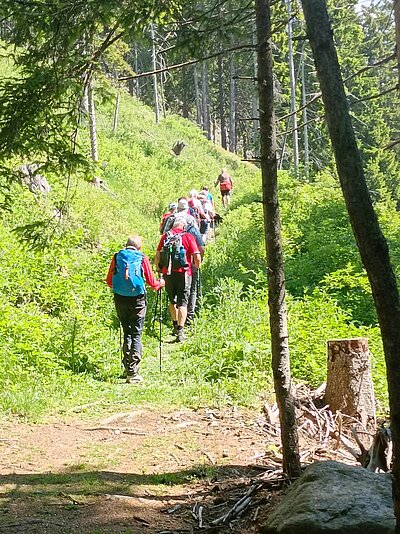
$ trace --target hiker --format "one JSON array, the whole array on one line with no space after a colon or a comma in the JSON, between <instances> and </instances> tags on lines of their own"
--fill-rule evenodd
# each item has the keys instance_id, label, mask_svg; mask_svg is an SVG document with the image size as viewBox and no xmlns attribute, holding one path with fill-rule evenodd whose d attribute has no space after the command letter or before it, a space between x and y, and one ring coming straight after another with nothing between
<instances>
[{"instance_id":1,"label":"hiker","mask_svg":"<svg viewBox=\"0 0 400 534\"><path fill-rule=\"evenodd\" d=\"M205 195L210 202L213 208L214 211L215 209L214 199L212 194L207 186L203 186L201 192L199 193Z\"/></svg>"},{"instance_id":2,"label":"hiker","mask_svg":"<svg viewBox=\"0 0 400 534\"><path fill-rule=\"evenodd\" d=\"M223 168L214 185L217 186L218 182L219 184L222 201L223 207L225 208L229 207L230 203L230 198L233 187L233 182L231 177L226 170Z\"/></svg>"},{"instance_id":3,"label":"hiker","mask_svg":"<svg viewBox=\"0 0 400 534\"><path fill-rule=\"evenodd\" d=\"M161 238L157 249L155 261L158 270L161 270L164 276L166 291L170 300L169 308L173 323L174 332L177 342L181 342L185 340L184 327L187 315L187 308L192 278L192 261L199 270L201 263L201 257L199 249L193 236L185 231L187 224L184 219L178 218L174 223L172 230L164 234Z\"/></svg>"},{"instance_id":4,"label":"hiker","mask_svg":"<svg viewBox=\"0 0 400 534\"><path fill-rule=\"evenodd\" d=\"M189 325L193 322L197 306L198 291L200 280L200 274L199 270L192 261L192 277L189 296L187 310L187 315L185 325ZM201 260L203 261L204 254L205 250L205 242L197 226L187 224L185 230L188 233L192 235L195 239L197 245L200 252Z\"/></svg>"},{"instance_id":5,"label":"hiker","mask_svg":"<svg viewBox=\"0 0 400 534\"><path fill-rule=\"evenodd\" d=\"M123 348L123 363L126 373L126 382L131 384L138 383L143 380L139 373L139 367L142 357L142 334L146 312L146 294L145 281L156 291L160 290L165 284L164 280L156 280L153 273L148 257L140 251L142 247L142 238L136 235L128 237L125 248L116 253L111 261L106 282L113 292L116 311L123 330L124 337Z\"/></svg>"},{"instance_id":6,"label":"hiker","mask_svg":"<svg viewBox=\"0 0 400 534\"><path fill-rule=\"evenodd\" d=\"M171 230L176 220L180 219L185 221L187 225L188 224L193 225L198 227L196 219L191 215L189 205L187 199L184 197L180 197L178 200L177 209L175 213L170 215L166 220L163 229L162 233L166 233Z\"/></svg>"},{"instance_id":7,"label":"hiker","mask_svg":"<svg viewBox=\"0 0 400 534\"><path fill-rule=\"evenodd\" d=\"M177 211L177 203L174 202L169 204L169 208L168 211L163 214L159 229L161 234L165 233L164 232L164 227L167 219Z\"/></svg>"},{"instance_id":8,"label":"hiker","mask_svg":"<svg viewBox=\"0 0 400 534\"><path fill-rule=\"evenodd\" d=\"M200 193L196 190L194 189L189 192L189 198L188 202L189 206L194 212L194 216L196 219L199 227L200 229L201 220L205 219L205 215L201 202L198 197Z\"/></svg>"},{"instance_id":9,"label":"hiker","mask_svg":"<svg viewBox=\"0 0 400 534\"><path fill-rule=\"evenodd\" d=\"M211 221L212 221L215 213L213 206L209 199L207 195L203 193L199 193L198 198L201 202L203 211L205 215L200 222L200 232L204 240L206 240Z\"/></svg>"}]
</instances>

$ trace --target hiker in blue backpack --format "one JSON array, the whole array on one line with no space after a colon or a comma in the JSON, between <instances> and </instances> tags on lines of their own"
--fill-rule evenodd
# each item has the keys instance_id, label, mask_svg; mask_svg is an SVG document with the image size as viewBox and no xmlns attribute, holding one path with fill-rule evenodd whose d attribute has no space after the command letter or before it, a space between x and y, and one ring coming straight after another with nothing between
<instances>
[{"instance_id":1,"label":"hiker in blue backpack","mask_svg":"<svg viewBox=\"0 0 400 534\"><path fill-rule=\"evenodd\" d=\"M106 281L109 287L113 290L115 307L124 333L123 354L123 363L127 377L127 383L140 383L143 379L139 374L139 367L142 357L142 334L147 307L145 281L156 291L160 290L165 284L164 279L156 280L148 257L140 251L142 247L142 238L138 236L129 236L125 248L116 253L111 261Z\"/></svg>"}]
</instances>

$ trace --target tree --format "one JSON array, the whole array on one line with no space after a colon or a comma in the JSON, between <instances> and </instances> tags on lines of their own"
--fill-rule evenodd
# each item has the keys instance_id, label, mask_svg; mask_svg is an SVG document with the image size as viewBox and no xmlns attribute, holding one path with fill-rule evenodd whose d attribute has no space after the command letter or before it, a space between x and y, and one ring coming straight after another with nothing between
<instances>
[{"instance_id":1,"label":"tree","mask_svg":"<svg viewBox=\"0 0 400 534\"><path fill-rule=\"evenodd\" d=\"M393 477L393 490L394 510L396 517L396 532L400 532L400 300L395 276L391 265L387 243L381 231L372 203L365 179L360 153L358 149L352 125L328 15L326 3L319 0L302 0L303 9L307 27L307 34L311 45L324 103L327 124L336 162L338 174L349 217L363 264L367 272L372 291L382 336L387 372L391 425L394 448Z\"/></svg>"},{"instance_id":2,"label":"tree","mask_svg":"<svg viewBox=\"0 0 400 534\"><path fill-rule=\"evenodd\" d=\"M274 92L272 47L271 34L270 0L256 0L256 18L258 46L258 83L260 114L260 142L264 220L268 274L268 298L270 317L272 363L275 389L280 418L283 453L283 469L291 477L297 477L301 473L293 391L290 370L286 308L285 299L285 284L277 183L277 166L275 124L273 96Z\"/></svg>"}]
</instances>

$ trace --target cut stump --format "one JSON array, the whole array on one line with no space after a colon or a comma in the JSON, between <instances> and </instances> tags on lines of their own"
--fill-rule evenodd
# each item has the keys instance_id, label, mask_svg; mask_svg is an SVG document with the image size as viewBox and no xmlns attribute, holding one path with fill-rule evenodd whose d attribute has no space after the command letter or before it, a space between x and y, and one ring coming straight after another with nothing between
<instances>
[{"instance_id":1,"label":"cut stump","mask_svg":"<svg viewBox=\"0 0 400 534\"><path fill-rule=\"evenodd\" d=\"M370 364L370 355L367 338L354 338L350 339L340 339L328 340L327 345L328 358L327 381L325 399L333 414L337 411L354 418L359 421L365 429L375 431L376 420L375 401Z\"/></svg>"}]
</instances>

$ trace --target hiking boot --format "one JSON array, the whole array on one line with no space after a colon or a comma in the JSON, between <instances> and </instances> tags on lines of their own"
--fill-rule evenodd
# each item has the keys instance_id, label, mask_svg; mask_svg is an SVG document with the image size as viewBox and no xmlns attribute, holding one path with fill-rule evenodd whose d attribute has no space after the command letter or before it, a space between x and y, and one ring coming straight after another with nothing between
<instances>
[{"instance_id":1,"label":"hiking boot","mask_svg":"<svg viewBox=\"0 0 400 534\"><path fill-rule=\"evenodd\" d=\"M131 384L137 384L143 381L143 378L138 374L137 374L129 376L129 374L126 379L126 383Z\"/></svg>"},{"instance_id":2,"label":"hiking boot","mask_svg":"<svg viewBox=\"0 0 400 534\"><path fill-rule=\"evenodd\" d=\"M173 321L173 325L172 329L171 334L175 336L178 334L178 327L177 323L174 323Z\"/></svg>"},{"instance_id":3,"label":"hiking boot","mask_svg":"<svg viewBox=\"0 0 400 534\"><path fill-rule=\"evenodd\" d=\"M187 337L184 332L183 329L179 329L176 336L176 342L179 343L184 341L188 338Z\"/></svg>"}]
</instances>

